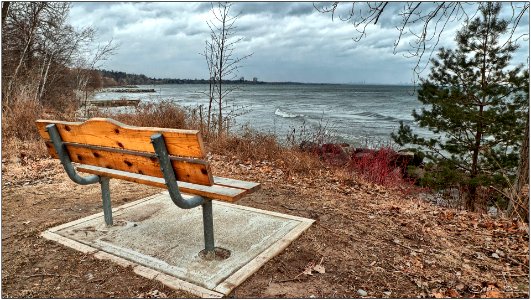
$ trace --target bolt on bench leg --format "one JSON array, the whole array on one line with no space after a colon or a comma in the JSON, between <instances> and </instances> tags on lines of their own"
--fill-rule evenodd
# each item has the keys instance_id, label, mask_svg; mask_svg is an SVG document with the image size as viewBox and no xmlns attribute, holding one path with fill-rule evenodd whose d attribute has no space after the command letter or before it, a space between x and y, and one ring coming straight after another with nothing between
<instances>
[{"instance_id":1,"label":"bolt on bench leg","mask_svg":"<svg viewBox=\"0 0 531 300\"><path fill-rule=\"evenodd\" d=\"M106 225L111 226L113 225L112 212L110 195L110 191L109 184L110 178L106 177L100 177L100 181L102 194L103 209L104 213L104 217Z\"/></svg>"}]
</instances>

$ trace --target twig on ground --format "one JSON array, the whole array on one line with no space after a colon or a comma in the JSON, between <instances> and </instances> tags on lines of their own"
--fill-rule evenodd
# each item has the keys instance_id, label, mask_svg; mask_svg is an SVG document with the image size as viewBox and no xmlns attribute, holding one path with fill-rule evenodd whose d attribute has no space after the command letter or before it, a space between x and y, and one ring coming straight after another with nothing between
<instances>
[{"instance_id":1,"label":"twig on ground","mask_svg":"<svg viewBox=\"0 0 531 300\"><path fill-rule=\"evenodd\" d=\"M522 277L529 276L529 274L502 274L504 273L500 274L503 276L514 277Z\"/></svg>"},{"instance_id":2,"label":"twig on ground","mask_svg":"<svg viewBox=\"0 0 531 300\"><path fill-rule=\"evenodd\" d=\"M275 283L281 283L293 281L300 280L297 277L301 275L303 273L298 274L296 277L290 279L286 279L278 281L275 281Z\"/></svg>"},{"instance_id":3,"label":"twig on ground","mask_svg":"<svg viewBox=\"0 0 531 300\"><path fill-rule=\"evenodd\" d=\"M69 275L52 274L48 273L39 273L41 274L23 275L15 275L19 277L29 278L43 276L43 277L45 276L62 277L73 277L80 278L80 276L74 275L69 274Z\"/></svg>"}]
</instances>

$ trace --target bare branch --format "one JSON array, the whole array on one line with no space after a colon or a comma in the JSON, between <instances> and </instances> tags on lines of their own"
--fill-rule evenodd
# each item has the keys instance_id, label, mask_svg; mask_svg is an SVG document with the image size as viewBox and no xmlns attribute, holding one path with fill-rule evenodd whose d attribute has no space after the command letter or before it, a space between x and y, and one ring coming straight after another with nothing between
<instances>
[{"instance_id":1,"label":"bare branch","mask_svg":"<svg viewBox=\"0 0 531 300\"><path fill-rule=\"evenodd\" d=\"M442 33L446 30L449 23L460 21L467 23L477 15L481 4L477 3L449 2L405 2L402 10L398 15L402 17L400 23L395 27L399 33L393 44L393 54L397 54L402 40L408 34L416 39L409 42L409 50L403 55L407 57L417 57L417 62L413 70L417 78L424 71L441 40ZM313 4L316 10L322 13L331 15L332 19L337 15L341 21L352 23L357 34L352 38L355 42L361 41L367 34L368 25L376 25L389 7L388 2L352 2L349 10L340 13L340 7L346 3L334 2L330 4ZM514 13L511 21L513 25L507 43L516 41L529 35L529 33L520 34L515 38L514 36L516 29L522 18L529 9L529 3L518 2L523 5L511 4ZM467 12L470 8L475 11L471 15ZM465 9L464 4L470 5Z\"/></svg>"}]
</instances>

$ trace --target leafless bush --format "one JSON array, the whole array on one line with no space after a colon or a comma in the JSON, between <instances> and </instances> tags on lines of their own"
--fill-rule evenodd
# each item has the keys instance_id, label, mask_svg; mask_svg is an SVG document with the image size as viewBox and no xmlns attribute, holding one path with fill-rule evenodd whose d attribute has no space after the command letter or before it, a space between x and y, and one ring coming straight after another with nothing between
<instances>
[{"instance_id":1,"label":"leafless bush","mask_svg":"<svg viewBox=\"0 0 531 300\"><path fill-rule=\"evenodd\" d=\"M107 111L98 113L97 116L102 117L106 117L114 119L128 125L147 127L175 128L186 129L199 129L197 128L192 128L189 125L187 113L184 109L168 101L164 101L157 103L142 103L137 106L133 112L124 113Z\"/></svg>"},{"instance_id":2,"label":"leafless bush","mask_svg":"<svg viewBox=\"0 0 531 300\"><path fill-rule=\"evenodd\" d=\"M244 127L244 130L238 134L226 134L219 136L210 138L208 142L210 150L219 154L233 156L237 156L241 159L246 160L274 160L279 158L282 149L274 135L257 132L249 127Z\"/></svg>"},{"instance_id":3,"label":"leafless bush","mask_svg":"<svg viewBox=\"0 0 531 300\"><path fill-rule=\"evenodd\" d=\"M37 130L35 123L36 119L58 119L70 121L75 121L74 117L75 105L66 101L62 111L59 111L42 106L39 102L22 94L16 95L17 100L16 104L8 108L9 113L2 115L2 155L4 158L25 156L30 157L42 157L46 155L47 151Z\"/></svg>"},{"instance_id":4,"label":"leafless bush","mask_svg":"<svg viewBox=\"0 0 531 300\"><path fill-rule=\"evenodd\" d=\"M297 147L303 142L316 144L321 145L327 143L331 143L337 141L337 136L335 136L335 132L330 123L329 120L326 120L322 117L315 128L311 128L305 121L297 128L292 128L288 134L286 139L289 146Z\"/></svg>"}]
</instances>

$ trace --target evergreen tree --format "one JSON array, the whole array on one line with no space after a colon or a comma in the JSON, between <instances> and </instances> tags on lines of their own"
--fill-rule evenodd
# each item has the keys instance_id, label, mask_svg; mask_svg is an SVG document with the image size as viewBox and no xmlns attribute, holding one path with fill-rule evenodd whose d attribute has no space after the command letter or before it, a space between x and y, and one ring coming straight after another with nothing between
<instances>
[{"instance_id":1,"label":"evergreen tree","mask_svg":"<svg viewBox=\"0 0 531 300\"><path fill-rule=\"evenodd\" d=\"M391 137L400 145L417 145L433 164L424 180L425 183L437 187L464 186L466 191L466 208L473 210L478 194L477 186L488 185L502 186L508 184L503 175L513 175L518 164L518 148L521 143L526 120L528 116L529 88L529 72L520 65L515 67L510 66L511 55L518 47L510 42L501 44L498 39L508 31L508 22L499 18L501 4L490 2L481 4L480 10L481 15L460 30L456 36L457 50L440 48L436 58L431 60L432 65L428 78L421 81L418 98L425 106L420 112L413 111L413 117L420 126L440 135L440 138L422 138L412 132L411 128L401 122L398 132Z\"/></svg>"}]
</instances>

